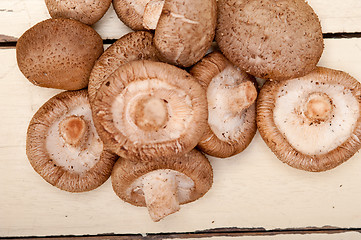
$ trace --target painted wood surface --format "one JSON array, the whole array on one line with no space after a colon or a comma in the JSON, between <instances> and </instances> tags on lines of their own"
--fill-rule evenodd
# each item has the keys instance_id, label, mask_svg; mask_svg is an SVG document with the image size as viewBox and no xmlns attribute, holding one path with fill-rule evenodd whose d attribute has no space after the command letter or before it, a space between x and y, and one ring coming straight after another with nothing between
<instances>
[{"instance_id":1,"label":"painted wood surface","mask_svg":"<svg viewBox=\"0 0 361 240\"><path fill-rule=\"evenodd\" d=\"M20 36L29 28L37 23L50 17L45 6L44 0L0 0L0 41L12 41ZM308 2L319 16L324 33L347 32L361 32L361 1L357 0L308 0ZM117 39L126 33L130 31L118 18L115 13L112 6L106 14L94 27L103 38L104 39Z\"/></svg>"},{"instance_id":2,"label":"painted wood surface","mask_svg":"<svg viewBox=\"0 0 361 240\"><path fill-rule=\"evenodd\" d=\"M198 201L182 206L180 211L157 223L151 221L145 208L135 207L121 201L113 192L109 181L99 188L87 193L75 194L61 191L45 182L31 167L25 155L25 144L26 130L31 117L42 104L59 91L37 87L29 83L17 68L15 53L15 49L0 49L0 135L0 236L39 236L62 235L149 233L174 232L191 232L199 230L228 227L276 229L332 226L346 228L361 228L361 157L359 153L345 163L335 169L321 173L310 173L294 169L280 162L265 145L258 133L248 148L242 153L234 157L222 160L210 158L214 171L214 184L211 190ZM325 50L319 65L346 71L361 80L361 39L326 39Z\"/></svg>"}]
</instances>

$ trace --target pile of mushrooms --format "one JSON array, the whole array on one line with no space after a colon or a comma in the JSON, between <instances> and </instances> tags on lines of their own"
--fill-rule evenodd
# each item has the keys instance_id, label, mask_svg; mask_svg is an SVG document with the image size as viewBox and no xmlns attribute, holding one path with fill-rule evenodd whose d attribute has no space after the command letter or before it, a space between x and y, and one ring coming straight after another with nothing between
<instances>
[{"instance_id":1,"label":"pile of mushrooms","mask_svg":"<svg viewBox=\"0 0 361 240\"><path fill-rule=\"evenodd\" d=\"M23 34L17 43L16 52L19 69L30 82L38 86L68 90L53 97L36 112L28 127L26 151L28 158L35 171L49 183L65 191L76 192L89 191L98 187L111 176L113 190L122 200L136 206L146 206L153 221L158 221L180 209L180 205L197 200L209 191L213 182L213 172L211 164L203 153L220 158L226 158L241 153L251 142L258 128L263 139L279 159L293 167L308 171L325 171L337 166L351 157L361 146L361 87L359 82L344 72L317 67L323 48L322 30L317 16L305 0L247 0L113 0L114 9L121 20L135 31L123 36L103 52L102 39L90 25L99 20L110 6L111 1L64 1L44 0L52 18L39 23ZM214 38L219 48L208 54ZM266 79L264 87L258 85L255 77Z\"/></svg>"}]
</instances>

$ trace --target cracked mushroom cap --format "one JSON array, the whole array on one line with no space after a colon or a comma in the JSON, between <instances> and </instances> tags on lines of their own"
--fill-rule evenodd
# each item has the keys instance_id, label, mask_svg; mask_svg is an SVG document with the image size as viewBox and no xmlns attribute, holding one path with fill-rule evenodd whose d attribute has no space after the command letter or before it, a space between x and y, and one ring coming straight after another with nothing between
<instances>
[{"instance_id":1,"label":"cracked mushroom cap","mask_svg":"<svg viewBox=\"0 0 361 240\"><path fill-rule=\"evenodd\" d=\"M247 147L253 138L257 130L256 123L256 106L255 101L257 97L257 92L254 78L233 65L219 52L213 52L205 57L189 71L201 84L205 89L207 93L208 111L208 127L197 147L204 152L210 155L223 158L232 156L241 152Z\"/></svg>"},{"instance_id":2,"label":"cracked mushroom cap","mask_svg":"<svg viewBox=\"0 0 361 240\"><path fill-rule=\"evenodd\" d=\"M97 91L100 87L103 82L121 65L131 61L140 60L150 60L157 61L156 50L153 44L153 36L150 32L142 31L137 31L126 34L114 43L107 49L104 52L96 62L91 72L89 80L88 90L89 98L90 102L93 102Z\"/></svg>"},{"instance_id":3,"label":"cracked mushroom cap","mask_svg":"<svg viewBox=\"0 0 361 240\"><path fill-rule=\"evenodd\" d=\"M265 0L261 1L257 0L218 0L218 21L216 33L216 40L223 54L235 65L254 76L265 79L282 80L303 76L313 70L318 62L323 51L323 39L321 27L318 17L310 6L303 0Z\"/></svg>"},{"instance_id":4,"label":"cracked mushroom cap","mask_svg":"<svg viewBox=\"0 0 361 240\"><path fill-rule=\"evenodd\" d=\"M152 160L162 156L167 157L175 155L182 155L195 147L201 138L205 130L207 122L207 112L205 92L193 77L185 71L169 64L144 60L130 62L119 67L101 86L92 105L94 122L100 136L107 148L122 157L137 160Z\"/></svg>"},{"instance_id":5,"label":"cracked mushroom cap","mask_svg":"<svg viewBox=\"0 0 361 240\"><path fill-rule=\"evenodd\" d=\"M71 18L79 21L87 25L91 25L95 23L102 18L110 6L112 0L69 0L65 1L53 0L45 0L46 5L48 9L49 13L52 18Z\"/></svg>"},{"instance_id":6,"label":"cracked mushroom cap","mask_svg":"<svg viewBox=\"0 0 361 240\"><path fill-rule=\"evenodd\" d=\"M269 147L281 161L293 167L304 170L317 172L332 169L352 157L361 146L361 119L360 115L361 103L361 86L358 81L346 73L321 67L317 67L314 71L303 77L280 82L266 82L260 93L257 105L257 123L260 134Z\"/></svg>"},{"instance_id":7,"label":"cracked mushroom cap","mask_svg":"<svg viewBox=\"0 0 361 240\"><path fill-rule=\"evenodd\" d=\"M28 128L26 146L26 152L29 160L35 171L51 184L63 190L71 192L78 192L89 191L96 188L105 182L109 178L113 166L118 157L115 155L103 150L103 145L94 127L86 90L79 91L66 91L55 96L49 100L36 112L31 121Z\"/></svg>"},{"instance_id":8,"label":"cracked mushroom cap","mask_svg":"<svg viewBox=\"0 0 361 240\"><path fill-rule=\"evenodd\" d=\"M132 161L125 159L116 163L113 169L111 177L114 192L124 201L136 206L147 207L150 215L153 221L158 221L166 216L180 210L180 204L185 204L196 200L203 196L211 188L213 181L213 170L208 160L203 154L196 150L193 150L183 156L176 158L165 159L145 163Z\"/></svg>"},{"instance_id":9,"label":"cracked mushroom cap","mask_svg":"<svg viewBox=\"0 0 361 240\"><path fill-rule=\"evenodd\" d=\"M25 32L18 40L16 47L17 62L20 70L29 81L34 84L43 87L54 88L68 90L77 90L87 87L90 73L94 64L97 59L103 52L103 43L102 39L97 32L88 26L75 20L69 19L48 19L37 24Z\"/></svg>"}]
</instances>

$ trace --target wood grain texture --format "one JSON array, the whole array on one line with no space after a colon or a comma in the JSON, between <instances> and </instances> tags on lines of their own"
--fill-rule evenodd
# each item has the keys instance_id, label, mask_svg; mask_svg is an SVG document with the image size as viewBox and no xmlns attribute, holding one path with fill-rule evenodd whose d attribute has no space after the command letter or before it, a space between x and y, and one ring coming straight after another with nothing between
<instances>
[{"instance_id":1,"label":"wood grain texture","mask_svg":"<svg viewBox=\"0 0 361 240\"><path fill-rule=\"evenodd\" d=\"M276 229L332 226L344 228L361 228L361 193L360 189L361 179L361 157L360 152L345 163L335 169L321 173L310 173L294 169L280 162L267 147L258 134L247 149L242 153L234 157L222 160L210 158L214 171L214 184L211 190L198 201L182 206L180 211L157 223L151 222L146 209L132 206L121 201L113 192L109 181L99 188L91 192L78 194L70 193L59 190L46 183L31 167L25 155L25 139L27 126L32 116L43 103L60 91L36 87L29 83L17 68L15 54L15 49L0 49L0 135L0 236L34 236L104 234L126 234L176 232L190 232L218 228L253 228ZM346 71L361 80L361 39L326 39L325 50L319 65Z\"/></svg>"},{"instance_id":2,"label":"wood grain texture","mask_svg":"<svg viewBox=\"0 0 361 240\"><path fill-rule=\"evenodd\" d=\"M0 0L0 34L15 38L19 37L29 28L37 23L50 17L46 8L44 0ZM361 32L361 1L357 0L331 0L327 1L323 0L309 0L308 2L319 16L324 33L345 32ZM112 5L106 14L94 27L104 39L117 39L131 30L118 19L112 7Z\"/></svg>"}]
</instances>

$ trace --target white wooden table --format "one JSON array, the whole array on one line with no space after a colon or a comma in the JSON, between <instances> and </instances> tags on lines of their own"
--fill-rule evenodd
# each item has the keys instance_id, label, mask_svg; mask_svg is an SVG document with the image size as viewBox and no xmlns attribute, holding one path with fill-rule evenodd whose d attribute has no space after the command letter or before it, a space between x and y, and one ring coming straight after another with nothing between
<instances>
[{"instance_id":1,"label":"white wooden table","mask_svg":"<svg viewBox=\"0 0 361 240\"><path fill-rule=\"evenodd\" d=\"M58 190L47 183L33 170L28 161L25 152L26 129L32 116L43 103L60 91L36 87L28 82L18 69L15 54L16 39L31 26L49 17L43 0L0 0L0 197L0 237L43 236L75 235L80 236L104 234L96 238L119 239L142 239L141 234L155 234L147 237L153 239L198 237L221 239L249 239L290 239L290 233L293 239L361 239L361 154L357 154L347 162L332 170L321 173L310 173L294 169L282 163L275 157L262 140L258 133L248 148L242 153L234 157L222 160L210 158L214 171L214 184L211 190L198 201L182 206L180 211L157 223L151 222L146 209L132 206L119 199L113 192L109 181L99 188L88 193L74 194ZM308 0L320 18L325 36L325 51L318 65L346 71L361 81L361 0ZM94 26L104 39L114 40L131 31L120 22L111 8L102 20Z\"/></svg>"}]
</instances>

